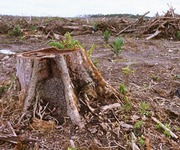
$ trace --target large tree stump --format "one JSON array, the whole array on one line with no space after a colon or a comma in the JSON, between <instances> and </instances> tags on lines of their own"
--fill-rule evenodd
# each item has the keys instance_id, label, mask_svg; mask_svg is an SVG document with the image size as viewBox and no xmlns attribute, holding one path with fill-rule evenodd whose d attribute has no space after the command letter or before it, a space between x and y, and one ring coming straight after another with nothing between
<instances>
[{"instance_id":1,"label":"large tree stump","mask_svg":"<svg viewBox=\"0 0 180 150\"><path fill-rule=\"evenodd\" d=\"M102 77L96 68L90 60L83 49L69 49L61 50L53 47L40 50L28 52L17 55L17 75L21 88L20 92L23 112L31 111L32 115L36 116L38 112L43 112L42 108L40 109L40 104L44 106L43 108L48 109L52 116L56 118L60 122L62 122L63 117L68 116L71 118L72 122L82 128L84 127L84 120L81 112L83 111L79 104L83 102L92 113L96 114L93 104L97 101L100 102L102 106L108 104L115 102L118 98L116 90L111 87ZM39 111L37 110L39 107Z\"/></svg>"}]
</instances>

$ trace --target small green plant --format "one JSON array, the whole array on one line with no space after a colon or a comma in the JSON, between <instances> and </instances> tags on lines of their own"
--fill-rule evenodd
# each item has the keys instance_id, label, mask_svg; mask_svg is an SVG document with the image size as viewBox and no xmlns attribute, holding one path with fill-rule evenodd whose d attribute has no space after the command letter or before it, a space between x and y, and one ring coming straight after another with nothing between
<instances>
[{"instance_id":1,"label":"small green plant","mask_svg":"<svg viewBox=\"0 0 180 150\"><path fill-rule=\"evenodd\" d=\"M171 137L170 132L166 130L165 129L163 133L169 137L170 139ZM159 129L162 129L162 126L160 122L158 122L156 126L158 130ZM170 126L168 124L164 124L166 125L164 126L170 130Z\"/></svg>"},{"instance_id":2,"label":"small green plant","mask_svg":"<svg viewBox=\"0 0 180 150\"><path fill-rule=\"evenodd\" d=\"M127 67L123 68L122 69L123 74L124 72L125 80L125 85L128 83L129 75L135 71L136 70L132 70L129 68L129 64Z\"/></svg>"},{"instance_id":3,"label":"small green plant","mask_svg":"<svg viewBox=\"0 0 180 150\"><path fill-rule=\"evenodd\" d=\"M180 31L177 31L176 36L179 41L180 38Z\"/></svg>"},{"instance_id":4,"label":"small green plant","mask_svg":"<svg viewBox=\"0 0 180 150\"><path fill-rule=\"evenodd\" d=\"M94 59L93 61L92 59L93 64L97 67L101 67L100 66L98 59Z\"/></svg>"},{"instance_id":5,"label":"small green plant","mask_svg":"<svg viewBox=\"0 0 180 150\"><path fill-rule=\"evenodd\" d=\"M134 128L139 129L140 129L142 125L142 121L137 122L134 126Z\"/></svg>"},{"instance_id":6,"label":"small green plant","mask_svg":"<svg viewBox=\"0 0 180 150\"><path fill-rule=\"evenodd\" d=\"M93 44L90 49L86 52L87 55L90 59L92 56L93 50L94 50L96 46L97 45Z\"/></svg>"},{"instance_id":7,"label":"small green plant","mask_svg":"<svg viewBox=\"0 0 180 150\"><path fill-rule=\"evenodd\" d=\"M124 114L122 113L127 112L131 110L132 109L132 105L131 105L129 100L128 97L125 97L124 99L126 103L125 102L125 106L124 104L120 109L121 109L121 114Z\"/></svg>"},{"instance_id":8,"label":"small green plant","mask_svg":"<svg viewBox=\"0 0 180 150\"><path fill-rule=\"evenodd\" d=\"M7 43L9 41L7 39L3 39L3 42Z\"/></svg>"},{"instance_id":9,"label":"small green plant","mask_svg":"<svg viewBox=\"0 0 180 150\"><path fill-rule=\"evenodd\" d=\"M15 26L11 32L9 32L9 35L18 36L22 35L21 34L21 30L19 26Z\"/></svg>"},{"instance_id":10,"label":"small green plant","mask_svg":"<svg viewBox=\"0 0 180 150\"><path fill-rule=\"evenodd\" d=\"M77 148L69 148L68 146L68 150L77 150Z\"/></svg>"},{"instance_id":11,"label":"small green plant","mask_svg":"<svg viewBox=\"0 0 180 150\"><path fill-rule=\"evenodd\" d=\"M159 77L155 75L152 75L150 76L152 80L153 79L155 81L159 81L160 78Z\"/></svg>"},{"instance_id":12,"label":"small green plant","mask_svg":"<svg viewBox=\"0 0 180 150\"><path fill-rule=\"evenodd\" d=\"M144 141L145 143L144 139L145 139L144 135L141 135L141 137L138 137L138 140L141 146L144 145Z\"/></svg>"},{"instance_id":13,"label":"small green plant","mask_svg":"<svg viewBox=\"0 0 180 150\"><path fill-rule=\"evenodd\" d=\"M123 45L124 45L123 39L118 37L116 40L117 41L112 41L111 45L110 43L109 45L116 56L117 57L118 57L120 52L122 52L122 50L121 50Z\"/></svg>"},{"instance_id":14,"label":"small green plant","mask_svg":"<svg viewBox=\"0 0 180 150\"><path fill-rule=\"evenodd\" d=\"M139 108L141 113L142 114L148 116L150 112L146 112L146 110L150 107L148 106L147 106L145 102L141 102L141 104Z\"/></svg>"},{"instance_id":15,"label":"small green plant","mask_svg":"<svg viewBox=\"0 0 180 150\"><path fill-rule=\"evenodd\" d=\"M51 46L52 46L56 47L60 49L65 49L65 48L69 49L82 48L80 45L80 42L77 40L73 40L70 34L69 33L68 31L65 35L65 40L63 40L59 42L53 42L47 43Z\"/></svg>"},{"instance_id":16,"label":"small green plant","mask_svg":"<svg viewBox=\"0 0 180 150\"><path fill-rule=\"evenodd\" d=\"M169 131L165 130L164 131L163 133L169 137L170 139L171 136ZM170 131L170 126L167 124L165 124L165 128L166 126Z\"/></svg>"},{"instance_id":17,"label":"small green plant","mask_svg":"<svg viewBox=\"0 0 180 150\"><path fill-rule=\"evenodd\" d=\"M179 79L180 79L180 75L174 75L174 78Z\"/></svg>"},{"instance_id":18,"label":"small green plant","mask_svg":"<svg viewBox=\"0 0 180 150\"><path fill-rule=\"evenodd\" d=\"M128 93L128 90L126 89L124 84L120 84L119 91L120 93L124 95L124 94Z\"/></svg>"},{"instance_id":19,"label":"small green plant","mask_svg":"<svg viewBox=\"0 0 180 150\"><path fill-rule=\"evenodd\" d=\"M143 87L146 88L147 86L147 84L143 83Z\"/></svg>"},{"instance_id":20,"label":"small green plant","mask_svg":"<svg viewBox=\"0 0 180 150\"><path fill-rule=\"evenodd\" d=\"M98 29L97 28L98 23L95 21L89 23L92 25L93 25L93 29L94 31Z\"/></svg>"},{"instance_id":21,"label":"small green plant","mask_svg":"<svg viewBox=\"0 0 180 150\"><path fill-rule=\"evenodd\" d=\"M107 44L109 43L109 39L111 35L110 31L106 30L102 35L104 40Z\"/></svg>"},{"instance_id":22,"label":"small green plant","mask_svg":"<svg viewBox=\"0 0 180 150\"><path fill-rule=\"evenodd\" d=\"M156 126L158 130L159 129L162 127L162 126L160 122L158 122Z\"/></svg>"}]
</instances>

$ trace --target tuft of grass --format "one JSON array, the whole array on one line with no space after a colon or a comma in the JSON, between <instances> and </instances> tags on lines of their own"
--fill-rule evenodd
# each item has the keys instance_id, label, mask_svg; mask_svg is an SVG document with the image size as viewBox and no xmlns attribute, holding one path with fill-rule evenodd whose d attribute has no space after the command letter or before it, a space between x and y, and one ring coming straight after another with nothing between
<instances>
[{"instance_id":1,"label":"tuft of grass","mask_svg":"<svg viewBox=\"0 0 180 150\"><path fill-rule=\"evenodd\" d=\"M122 52L122 50L121 50L123 45L124 45L124 43L123 39L118 37L116 40L117 41L112 41L112 43L108 45L110 46L112 51L113 51L117 58L119 56L120 52Z\"/></svg>"}]
</instances>

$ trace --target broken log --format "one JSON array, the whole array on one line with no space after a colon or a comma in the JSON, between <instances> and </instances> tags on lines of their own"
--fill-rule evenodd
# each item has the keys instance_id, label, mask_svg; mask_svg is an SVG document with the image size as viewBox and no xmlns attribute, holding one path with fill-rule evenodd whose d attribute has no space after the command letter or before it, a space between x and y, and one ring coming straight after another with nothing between
<instances>
[{"instance_id":1,"label":"broken log","mask_svg":"<svg viewBox=\"0 0 180 150\"><path fill-rule=\"evenodd\" d=\"M102 108L95 107L96 101L102 105L106 105L115 102L120 102L118 96L118 92L107 83L103 78L97 69L93 64L86 54L85 50L81 49L65 49L61 50L54 47L52 47L39 50L35 51L27 52L17 55L17 77L19 81L21 88L19 92L21 96L21 101L22 106L23 114L29 111L33 113L34 117L38 117L42 119L47 114L51 115L57 120L62 123L64 117L69 116L74 124L78 125L82 129L84 126L85 119L83 119L83 107L81 107L81 103L83 100L83 106L88 103L87 109L91 108L90 112Z\"/></svg>"}]
</instances>

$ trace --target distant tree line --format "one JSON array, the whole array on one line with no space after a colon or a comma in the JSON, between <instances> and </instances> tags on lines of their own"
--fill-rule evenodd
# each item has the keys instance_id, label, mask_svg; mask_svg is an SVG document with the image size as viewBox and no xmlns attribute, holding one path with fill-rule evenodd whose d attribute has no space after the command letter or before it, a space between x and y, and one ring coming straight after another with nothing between
<instances>
[{"instance_id":1,"label":"distant tree line","mask_svg":"<svg viewBox=\"0 0 180 150\"><path fill-rule=\"evenodd\" d=\"M86 17L96 18L101 17L121 17L125 16L131 18L138 18L142 16L138 14L135 15L133 14L105 14L107 15L103 14L88 14L90 15L86 15ZM146 16L145 18L152 18L147 16Z\"/></svg>"}]
</instances>

